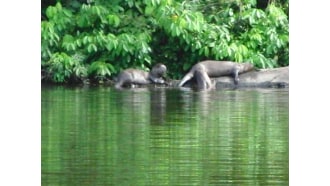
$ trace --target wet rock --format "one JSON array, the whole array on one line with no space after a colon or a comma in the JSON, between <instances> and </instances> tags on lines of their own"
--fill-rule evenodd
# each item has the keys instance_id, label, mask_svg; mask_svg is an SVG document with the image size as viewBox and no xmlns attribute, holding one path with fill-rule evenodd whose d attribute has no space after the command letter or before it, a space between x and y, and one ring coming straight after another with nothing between
<instances>
[{"instance_id":1,"label":"wet rock","mask_svg":"<svg viewBox=\"0 0 330 186\"><path fill-rule=\"evenodd\" d=\"M289 67L280 67L282 68L267 69L263 69L256 71L252 71L239 75L239 79L240 79L237 85L234 84L233 78L229 77L222 77L214 78L214 79L216 83L216 88L233 87L248 87L269 88L288 88L289 86Z\"/></svg>"}]
</instances>

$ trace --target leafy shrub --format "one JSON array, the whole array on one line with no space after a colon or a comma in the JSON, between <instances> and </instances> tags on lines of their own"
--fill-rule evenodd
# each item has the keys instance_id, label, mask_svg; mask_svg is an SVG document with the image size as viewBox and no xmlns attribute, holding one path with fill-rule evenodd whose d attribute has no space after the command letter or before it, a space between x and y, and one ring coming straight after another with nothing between
<instances>
[{"instance_id":1,"label":"leafy shrub","mask_svg":"<svg viewBox=\"0 0 330 186\"><path fill-rule=\"evenodd\" d=\"M84 78L87 74L86 68L80 64L78 60L69 56L65 53L54 53L51 57L47 62L43 64L43 67L45 67L45 78L54 82L62 83L67 82L68 79L79 79Z\"/></svg>"},{"instance_id":2,"label":"leafy shrub","mask_svg":"<svg viewBox=\"0 0 330 186\"><path fill-rule=\"evenodd\" d=\"M73 0L71 1L59 1L54 5L43 5L44 19L41 24L41 52L43 79L48 81L62 83L73 81L80 81L85 78L95 79L100 82L113 77L123 69L131 67L138 67L142 69L149 70L154 63L162 62L168 66L170 78L181 78L190 67L199 61L207 59L238 61L236 62L250 61L260 68L270 68L289 65L288 8L288 0L272 1L262 8L258 8L258 2L254 0L239 0L235 1L215 0L140 0L136 1L130 0L119 1L91 0Z\"/></svg>"},{"instance_id":3,"label":"leafy shrub","mask_svg":"<svg viewBox=\"0 0 330 186\"><path fill-rule=\"evenodd\" d=\"M102 61L95 61L89 66L88 70L88 74L93 78L97 80L99 80L99 82L103 82L103 81L106 77L111 75L111 71L114 71L114 69L112 65L108 63L106 63Z\"/></svg>"}]
</instances>

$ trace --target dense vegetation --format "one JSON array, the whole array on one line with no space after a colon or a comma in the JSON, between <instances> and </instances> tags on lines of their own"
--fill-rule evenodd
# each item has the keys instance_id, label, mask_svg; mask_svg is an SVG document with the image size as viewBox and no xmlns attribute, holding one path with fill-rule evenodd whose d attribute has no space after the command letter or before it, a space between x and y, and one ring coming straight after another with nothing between
<instances>
[{"instance_id":1,"label":"dense vegetation","mask_svg":"<svg viewBox=\"0 0 330 186\"><path fill-rule=\"evenodd\" d=\"M288 0L153 0L42 0L41 37L41 69L43 81L58 83L81 82L87 79L97 82L102 82L107 79L111 79L123 69L133 67L148 70L154 63L163 62L169 69L169 78L180 79L191 66L201 60L209 59L220 60L229 60L239 62L248 61L254 63L257 68L270 68L289 65L289 45Z\"/></svg>"}]
</instances>

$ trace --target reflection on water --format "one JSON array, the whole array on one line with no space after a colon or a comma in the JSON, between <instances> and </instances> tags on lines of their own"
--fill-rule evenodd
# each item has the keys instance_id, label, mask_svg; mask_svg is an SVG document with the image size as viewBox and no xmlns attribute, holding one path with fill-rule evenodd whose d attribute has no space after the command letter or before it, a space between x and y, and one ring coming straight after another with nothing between
<instances>
[{"instance_id":1,"label":"reflection on water","mask_svg":"<svg viewBox=\"0 0 330 186\"><path fill-rule=\"evenodd\" d=\"M194 91L182 89L147 88L116 90L108 87L92 88L84 88L42 87L42 185L49 185L225 185L288 185L288 93L288 89L218 90L220 91Z\"/></svg>"}]
</instances>

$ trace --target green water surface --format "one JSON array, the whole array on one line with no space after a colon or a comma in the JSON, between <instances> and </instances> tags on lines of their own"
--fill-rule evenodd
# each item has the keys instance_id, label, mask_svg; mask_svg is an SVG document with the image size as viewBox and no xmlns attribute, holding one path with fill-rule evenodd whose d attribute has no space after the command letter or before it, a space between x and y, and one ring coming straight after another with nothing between
<instances>
[{"instance_id":1,"label":"green water surface","mask_svg":"<svg viewBox=\"0 0 330 186\"><path fill-rule=\"evenodd\" d=\"M109 185L120 186L130 185L134 186L147 185L155 186L162 185L199 185L244 185L259 186L277 185L281 186L288 185L289 175L289 93L288 89L251 89L204 91L197 92L188 89L164 88L145 88L118 90L108 87L79 87L71 88L59 86L53 87L43 86L41 95L42 127L42 146L41 173L42 185L59 186Z\"/></svg>"}]
</instances>

